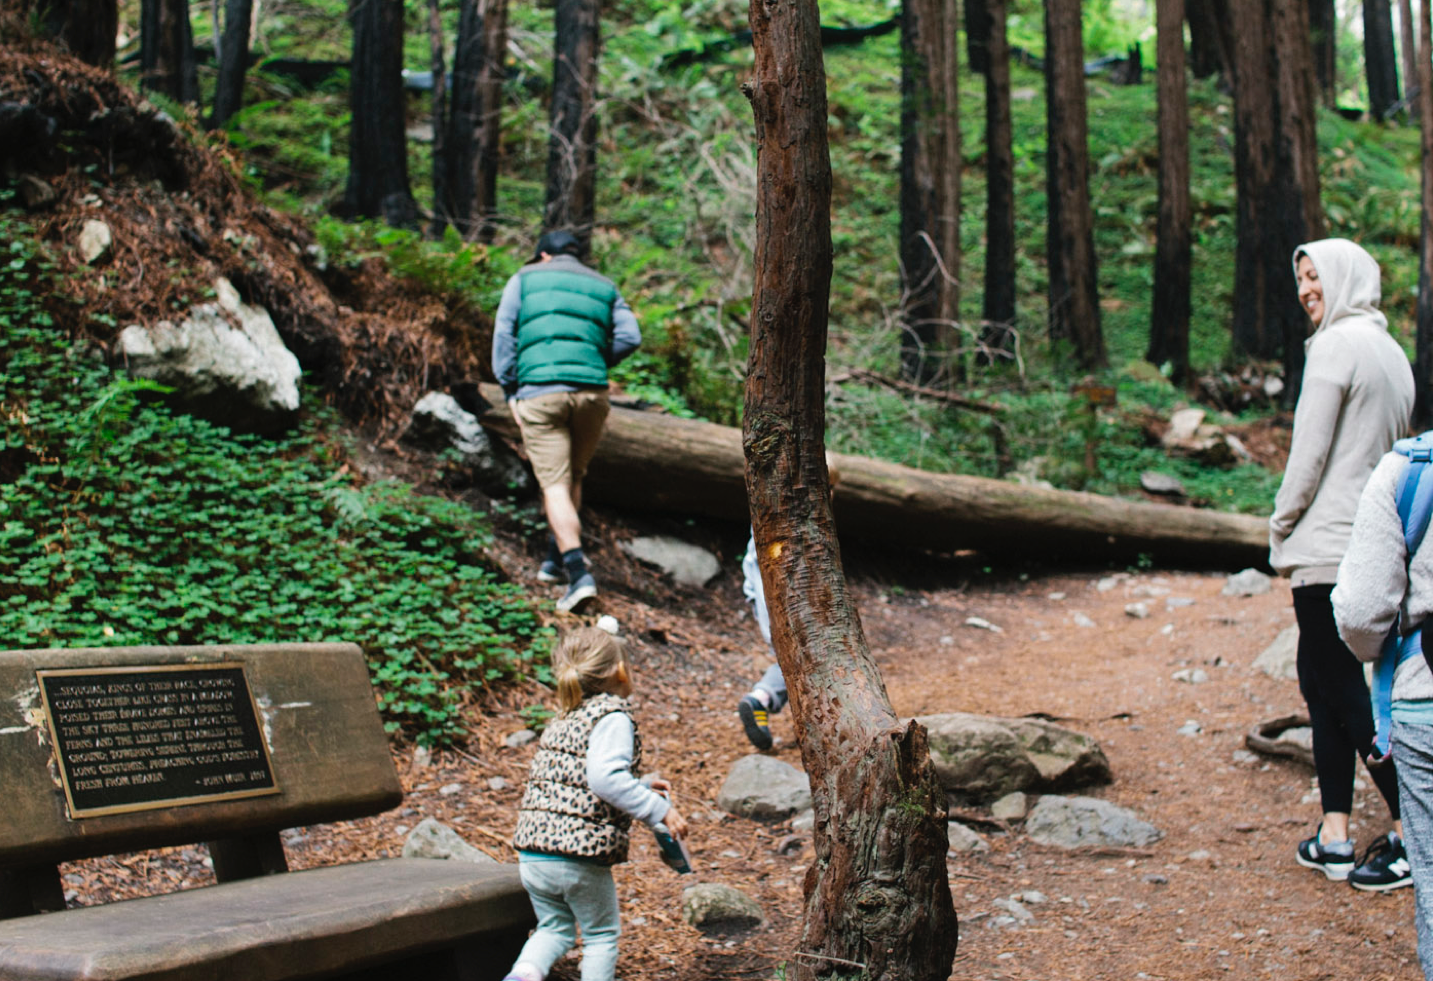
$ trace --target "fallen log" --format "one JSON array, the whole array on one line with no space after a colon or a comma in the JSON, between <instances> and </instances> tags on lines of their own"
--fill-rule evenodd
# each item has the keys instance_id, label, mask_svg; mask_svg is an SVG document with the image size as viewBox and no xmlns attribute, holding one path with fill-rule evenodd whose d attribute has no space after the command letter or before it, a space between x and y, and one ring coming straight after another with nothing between
<instances>
[{"instance_id":1,"label":"fallen log","mask_svg":"<svg viewBox=\"0 0 1433 981\"><path fill-rule=\"evenodd\" d=\"M1159 564L1227 568L1266 565L1269 529L1264 518L1021 485L989 478L931 473L864 457L835 454L843 478L834 503L841 538L938 553L974 550L994 556L1069 562L1131 561L1145 556ZM583 487L586 499L630 510L654 510L748 523L740 429L614 406L599 450ZM479 418L486 428L514 440L518 431L496 385L482 385L482 396L492 404Z\"/></svg>"}]
</instances>

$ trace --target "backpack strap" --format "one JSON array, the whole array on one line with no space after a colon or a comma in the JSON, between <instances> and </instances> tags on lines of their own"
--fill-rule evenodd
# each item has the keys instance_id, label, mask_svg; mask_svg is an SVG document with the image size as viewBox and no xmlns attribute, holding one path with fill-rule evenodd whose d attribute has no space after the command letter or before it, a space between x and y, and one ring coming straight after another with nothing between
<instances>
[{"instance_id":1,"label":"backpack strap","mask_svg":"<svg viewBox=\"0 0 1433 981\"><path fill-rule=\"evenodd\" d=\"M1409 457L1409 462L1399 481L1396 492L1397 510L1403 529L1406 549L1406 561L1409 565L1425 536L1433 516L1433 480L1423 480L1424 472L1433 461L1433 430L1416 438L1396 442L1393 450ZM1389 738L1391 727L1392 688L1397 666L1422 652L1421 626L1406 637L1401 637L1401 624L1396 617L1376 663L1372 696L1376 733L1370 763L1384 762L1389 758Z\"/></svg>"}]
</instances>

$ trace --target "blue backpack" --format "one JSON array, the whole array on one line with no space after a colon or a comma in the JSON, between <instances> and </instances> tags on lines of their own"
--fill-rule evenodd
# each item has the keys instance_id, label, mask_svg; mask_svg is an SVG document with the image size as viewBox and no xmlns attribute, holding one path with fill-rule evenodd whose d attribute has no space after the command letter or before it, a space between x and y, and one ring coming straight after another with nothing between
<instances>
[{"instance_id":1,"label":"blue backpack","mask_svg":"<svg viewBox=\"0 0 1433 981\"><path fill-rule=\"evenodd\" d=\"M1397 509L1403 527L1407 560L1410 564L1426 533L1433 515L1433 480L1423 480L1424 474L1433 457L1433 430L1415 437L1394 442L1393 451L1408 457L1410 463L1401 477L1396 491ZM1423 652L1421 626L1406 637L1400 637L1400 626L1396 619L1376 662L1372 700L1376 729L1373 755L1369 759L1370 764L1385 762L1389 757L1389 736L1391 725L1392 688L1396 668L1406 660Z\"/></svg>"}]
</instances>

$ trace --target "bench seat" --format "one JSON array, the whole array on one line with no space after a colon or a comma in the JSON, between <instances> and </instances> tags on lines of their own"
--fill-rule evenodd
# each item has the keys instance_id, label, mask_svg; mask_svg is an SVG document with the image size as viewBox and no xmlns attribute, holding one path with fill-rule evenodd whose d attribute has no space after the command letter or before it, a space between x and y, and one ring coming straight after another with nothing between
<instances>
[{"instance_id":1,"label":"bench seat","mask_svg":"<svg viewBox=\"0 0 1433 981\"><path fill-rule=\"evenodd\" d=\"M457 976L500 979L535 918L515 866L422 859L388 859L286 873L150 897L0 921L0 972L6 981L112 981L143 978L152 981L281 981L348 976L357 968L389 961L390 968L373 976L401 979L411 975L390 965L394 959L447 948L469 963Z\"/></svg>"}]
</instances>

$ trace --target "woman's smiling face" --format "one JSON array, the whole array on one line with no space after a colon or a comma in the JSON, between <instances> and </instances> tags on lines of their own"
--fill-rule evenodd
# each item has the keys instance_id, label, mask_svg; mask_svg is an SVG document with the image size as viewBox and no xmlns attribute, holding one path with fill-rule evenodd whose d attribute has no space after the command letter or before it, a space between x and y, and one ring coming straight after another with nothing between
<instances>
[{"instance_id":1,"label":"woman's smiling face","mask_svg":"<svg viewBox=\"0 0 1433 981\"><path fill-rule=\"evenodd\" d=\"M1324 316L1324 304L1323 287L1316 270L1308 255L1301 255L1296 266L1298 294L1299 301L1311 319L1313 327L1317 328Z\"/></svg>"}]
</instances>

